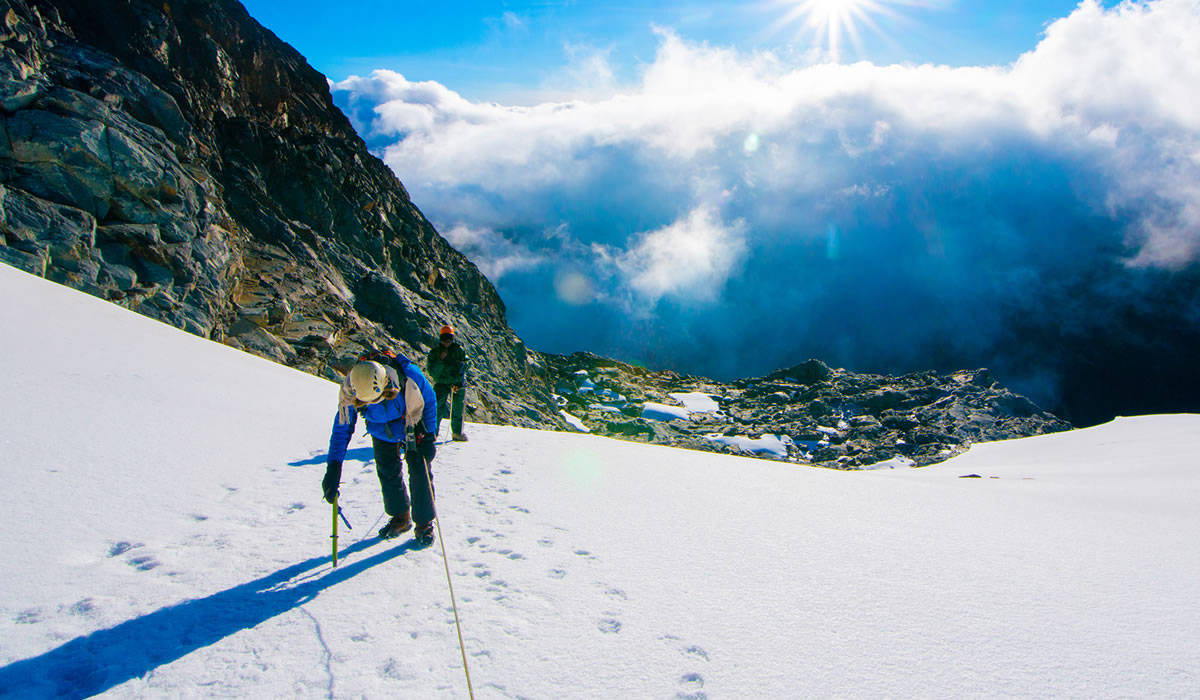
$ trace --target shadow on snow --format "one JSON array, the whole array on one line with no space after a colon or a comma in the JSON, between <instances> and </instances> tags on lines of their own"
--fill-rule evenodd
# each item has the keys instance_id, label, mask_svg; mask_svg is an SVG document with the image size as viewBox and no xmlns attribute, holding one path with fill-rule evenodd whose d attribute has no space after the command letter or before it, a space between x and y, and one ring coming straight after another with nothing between
<instances>
[{"instance_id":1,"label":"shadow on snow","mask_svg":"<svg viewBox=\"0 0 1200 700\"><path fill-rule=\"evenodd\" d=\"M344 461L348 461L357 460L366 463L374 460L374 453L372 447L361 447L347 450ZM307 459L289 462L289 466L298 467L302 466L323 465L327 464L328 454L322 453L323 454L313 456Z\"/></svg>"},{"instance_id":2,"label":"shadow on snow","mask_svg":"<svg viewBox=\"0 0 1200 700\"><path fill-rule=\"evenodd\" d=\"M305 571L329 562L329 556L314 557L268 575L206 597L183 602L70 641L45 653L0 667L0 697L44 697L83 698L104 692L129 680L143 676L194 651L213 644L241 630L251 628L310 601L323 590L371 568L387 562L414 548L411 540L358 561L348 562L319 576ZM341 556L351 555L379 541L372 538L350 546L340 552Z\"/></svg>"}]
</instances>

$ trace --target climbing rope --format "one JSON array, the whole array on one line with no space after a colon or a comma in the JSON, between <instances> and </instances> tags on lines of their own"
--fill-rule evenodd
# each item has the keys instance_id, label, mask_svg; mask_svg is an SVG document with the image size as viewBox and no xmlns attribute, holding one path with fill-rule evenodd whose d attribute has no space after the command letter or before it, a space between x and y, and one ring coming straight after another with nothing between
<instances>
[{"instance_id":1,"label":"climbing rope","mask_svg":"<svg viewBox=\"0 0 1200 700\"><path fill-rule=\"evenodd\" d=\"M459 646L470 699L474 700L473 691L460 621L455 598L445 545L445 539L440 527L440 516L437 509L429 463L422 456L421 460L425 468L427 483L430 490L431 501L433 501L435 513L434 521L437 525L437 537L442 551L444 568L451 601ZM436 432L430 438L436 440Z\"/></svg>"}]
</instances>

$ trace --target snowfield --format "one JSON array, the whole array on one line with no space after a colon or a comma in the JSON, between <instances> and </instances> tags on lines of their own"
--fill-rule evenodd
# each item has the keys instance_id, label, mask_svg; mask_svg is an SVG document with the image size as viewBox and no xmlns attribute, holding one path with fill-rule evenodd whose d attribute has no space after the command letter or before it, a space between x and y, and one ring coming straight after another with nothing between
<instances>
[{"instance_id":1,"label":"snowfield","mask_svg":"<svg viewBox=\"0 0 1200 700\"><path fill-rule=\"evenodd\" d=\"M466 698L468 693L440 545L444 542L475 698L1190 697L1200 696L1200 415L1128 417L1096 428L976 447L961 457L927 468L844 472L563 433L471 424L471 443L443 443L434 464L442 541L427 550L374 538L383 513L369 443L359 431L346 461L341 505L354 530L341 530L339 567L330 567L331 513L320 487L337 385L194 336L0 264L2 356L9 373L2 403L3 545L0 550L0 697L199 698L203 697Z\"/></svg>"}]
</instances>

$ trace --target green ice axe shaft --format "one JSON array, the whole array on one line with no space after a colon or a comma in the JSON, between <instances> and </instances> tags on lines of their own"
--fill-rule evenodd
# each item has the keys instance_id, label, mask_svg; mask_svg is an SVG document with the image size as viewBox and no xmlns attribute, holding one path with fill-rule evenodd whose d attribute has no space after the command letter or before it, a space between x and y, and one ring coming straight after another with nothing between
<instances>
[{"instance_id":1,"label":"green ice axe shaft","mask_svg":"<svg viewBox=\"0 0 1200 700\"><path fill-rule=\"evenodd\" d=\"M332 566L336 569L338 558L338 548L337 544L338 538L338 522L339 508L337 502L337 496L335 496L332 505Z\"/></svg>"}]
</instances>

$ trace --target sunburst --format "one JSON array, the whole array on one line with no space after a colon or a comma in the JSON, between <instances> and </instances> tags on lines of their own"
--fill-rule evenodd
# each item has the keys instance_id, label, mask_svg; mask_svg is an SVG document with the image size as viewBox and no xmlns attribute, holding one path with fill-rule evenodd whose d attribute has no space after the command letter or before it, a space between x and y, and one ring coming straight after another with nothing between
<instances>
[{"instance_id":1,"label":"sunburst","mask_svg":"<svg viewBox=\"0 0 1200 700\"><path fill-rule=\"evenodd\" d=\"M772 26L773 31L778 31L801 22L800 32L826 50L835 62L841 61L844 40L848 39L858 53L862 53L861 29L865 28L881 36L886 36L875 20L879 17L899 18L899 14L889 5L912 5L912 0L777 0L771 4L785 5L789 8L785 15Z\"/></svg>"}]
</instances>

